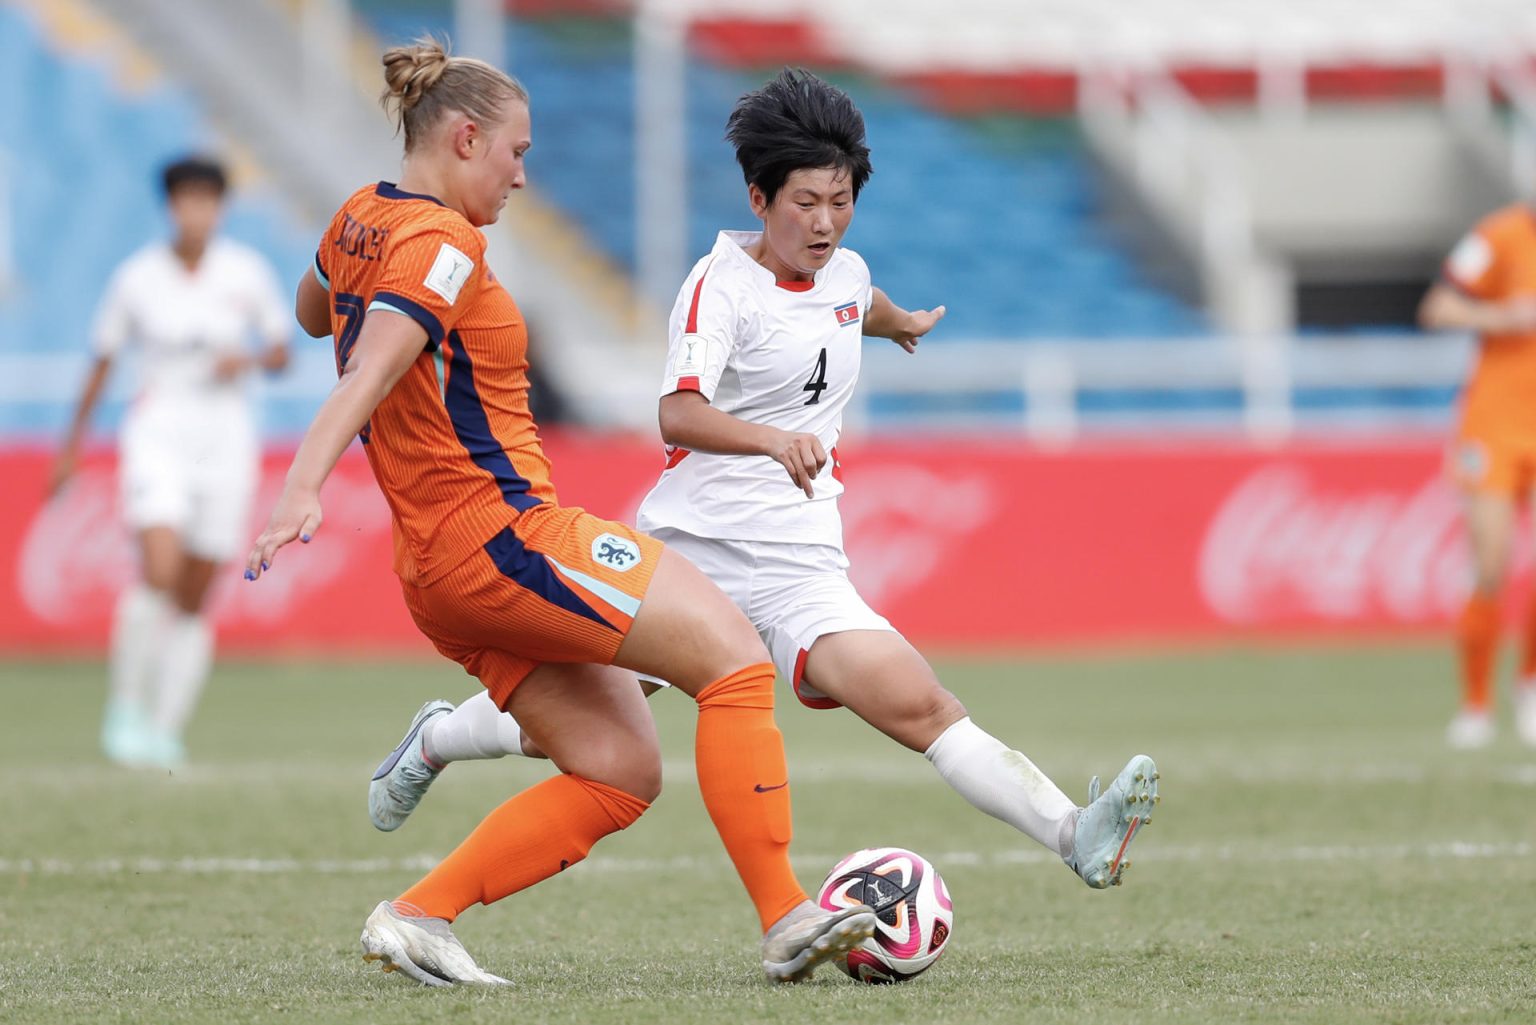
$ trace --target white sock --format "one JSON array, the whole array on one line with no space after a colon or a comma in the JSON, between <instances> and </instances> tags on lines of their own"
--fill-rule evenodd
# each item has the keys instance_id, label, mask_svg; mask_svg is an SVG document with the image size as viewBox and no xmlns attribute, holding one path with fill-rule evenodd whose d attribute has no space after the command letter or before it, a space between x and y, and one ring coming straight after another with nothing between
<instances>
[{"instance_id":1,"label":"white sock","mask_svg":"<svg viewBox=\"0 0 1536 1025\"><path fill-rule=\"evenodd\" d=\"M423 731L423 752L432 764L440 767L455 761L499 758L508 755L524 755L520 740L521 729L513 717L497 708L487 691L481 690L448 713L432 720Z\"/></svg>"},{"instance_id":2,"label":"white sock","mask_svg":"<svg viewBox=\"0 0 1536 1025\"><path fill-rule=\"evenodd\" d=\"M180 737L189 719L209 673L213 651L213 635L203 615L177 611L172 617L165 631L163 660L153 721L157 729L172 737Z\"/></svg>"},{"instance_id":3,"label":"white sock","mask_svg":"<svg viewBox=\"0 0 1536 1025\"><path fill-rule=\"evenodd\" d=\"M170 602L165 593L138 582L126 589L117 600L112 633L109 678L109 696L112 703L126 709L145 711L149 679L162 649L164 632L170 616Z\"/></svg>"},{"instance_id":4,"label":"white sock","mask_svg":"<svg viewBox=\"0 0 1536 1025\"><path fill-rule=\"evenodd\" d=\"M950 726L924 753L944 780L974 807L1009 824L1065 858L1071 854L1077 806L1022 753L1010 749L965 717Z\"/></svg>"}]
</instances>

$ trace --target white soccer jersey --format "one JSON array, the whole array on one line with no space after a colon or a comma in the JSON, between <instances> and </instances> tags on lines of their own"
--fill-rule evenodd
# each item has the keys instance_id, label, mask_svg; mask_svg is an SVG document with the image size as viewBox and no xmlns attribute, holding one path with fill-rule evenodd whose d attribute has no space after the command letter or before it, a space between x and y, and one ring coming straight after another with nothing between
<instances>
[{"instance_id":1,"label":"white soccer jersey","mask_svg":"<svg viewBox=\"0 0 1536 1025\"><path fill-rule=\"evenodd\" d=\"M286 341L291 332L291 318L270 265L253 250L229 240L215 239L209 244L195 271L190 271L166 242L151 244L134 253L115 272L97 314L93 332L93 347L98 356L114 356L131 342L142 351L141 394L147 400L168 399L182 405L201 399L223 403L243 399L244 389L238 382L218 382L214 369L220 356L245 350L254 335L263 343Z\"/></svg>"},{"instance_id":2,"label":"white soccer jersey","mask_svg":"<svg viewBox=\"0 0 1536 1025\"><path fill-rule=\"evenodd\" d=\"M744 251L761 237L757 232L721 232L711 253L696 265L682 287L670 318L668 364L661 394L695 389L720 410L747 421L818 436L830 459L814 483L814 498L808 499L780 464L767 457L672 451L660 479L639 508L638 525L643 530L671 527L705 538L821 544L842 548L842 531L836 500L843 492L835 454L845 407L854 390L860 367L862 324L873 293L868 267L856 253L840 247L805 290L787 288Z\"/></svg>"}]
</instances>

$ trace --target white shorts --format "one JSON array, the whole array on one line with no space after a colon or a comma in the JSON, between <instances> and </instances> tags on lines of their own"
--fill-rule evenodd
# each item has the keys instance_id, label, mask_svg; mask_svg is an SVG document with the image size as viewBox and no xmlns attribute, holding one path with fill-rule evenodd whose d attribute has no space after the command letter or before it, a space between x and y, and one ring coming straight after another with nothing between
<instances>
[{"instance_id":1,"label":"white shorts","mask_svg":"<svg viewBox=\"0 0 1536 1025\"><path fill-rule=\"evenodd\" d=\"M803 679L806 657L813 643L822 636L852 630L894 631L894 627L865 603L847 576L848 561L842 549L825 545L706 539L672 528L662 528L649 532L698 567L741 608L763 640L781 676L790 681L800 702L811 708L838 708L840 704L809 686Z\"/></svg>"},{"instance_id":2,"label":"white shorts","mask_svg":"<svg viewBox=\"0 0 1536 1025\"><path fill-rule=\"evenodd\" d=\"M201 410L193 416L163 400L137 404L125 418L120 441L120 488L125 522L134 530L166 526L176 531L189 554L221 562L237 555L247 541L248 516L258 472L258 448L252 423L242 409Z\"/></svg>"}]
</instances>

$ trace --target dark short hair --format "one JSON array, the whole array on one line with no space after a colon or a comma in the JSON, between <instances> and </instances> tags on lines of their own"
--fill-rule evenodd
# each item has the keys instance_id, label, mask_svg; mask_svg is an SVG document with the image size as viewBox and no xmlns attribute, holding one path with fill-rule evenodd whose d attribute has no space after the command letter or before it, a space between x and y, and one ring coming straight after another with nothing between
<instances>
[{"instance_id":1,"label":"dark short hair","mask_svg":"<svg viewBox=\"0 0 1536 1025\"><path fill-rule=\"evenodd\" d=\"M863 117L849 96L842 90L803 69L785 69L762 88L741 96L727 121L726 138L734 147L747 184L757 186L771 204L791 173L801 169L834 168L849 175L854 200L872 172Z\"/></svg>"},{"instance_id":2,"label":"dark short hair","mask_svg":"<svg viewBox=\"0 0 1536 1025\"><path fill-rule=\"evenodd\" d=\"M210 158L199 156L189 156L177 160L165 166L162 172L163 188L166 196L170 197L179 189L188 185L199 185L211 188L221 196L227 190L227 176L222 164Z\"/></svg>"}]
</instances>

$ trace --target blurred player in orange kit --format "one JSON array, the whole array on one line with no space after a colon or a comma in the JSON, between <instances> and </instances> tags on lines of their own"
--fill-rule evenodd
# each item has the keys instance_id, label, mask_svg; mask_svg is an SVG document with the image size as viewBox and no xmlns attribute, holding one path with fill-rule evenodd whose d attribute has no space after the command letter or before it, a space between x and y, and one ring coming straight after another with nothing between
<instances>
[{"instance_id":1,"label":"blurred player in orange kit","mask_svg":"<svg viewBox=\"0 0 1536 1025\"><path fill-rule=\"evenodd\" d=\"M239 555L248 526L249 505L258 477L259 444L246 381L251 370L279 371L286 366L292 323L274 270L257 252L217 234L228 182L222 165L205 157L186 157L165 166L162 183L174 235L139 249L116 270L96 314L92 338L95 359L53 470L51 489L61 490L75 471L82 439L116 360L134 349L142 359L138 393L121 426L119 474L124 518L138 539L139 577L119 596L112 630L108 698L100 739L107 758L121 764L175 770L185 761L183 734L211 669L215 637L204 606L217 569Z\"/></svg>"},{"instance_id":2,"label":"blurred player in orange kit","mask_svg":"<svg viewBox=\"0 0 1536 1025\"><path fill-rule=\"evenodd\" d=\"M1428 329L1472 330L1479 335L1479 357L1463 394L1459 428L1450 453L1449 470L1464 494L1465 520L1474 562L1473 589L1457 625L1463 687L1462 705L1448 727L1447 740L1455 748L1474 748L1489 745L1495 736L1492 686L1499 645L1500 600L1512 546L1519 505L1536 492L1536 210L1522 203L1491 213L1460 241L1444 263L1441 279L1427 292L1419 311L1419 324ZM1530 603L1515 701L1517 733L1526 744L1536 745L1536 603Z\"/></svg>"},{"instance_id":3,"label":"blurred player in orange kit","mask_svg":"<svg viewBox=\"0 0 1536 1025\"><path fill-rule=\"evenodd\" d=\"M480 969L449 929L460 912L523 890L583 859L596 841L635 822L659 793L661 769L656 731L633 671L664 676L698 701L696 764L705 805L760 915L763 969L773 981L796 981L873 933L876 918L867 906L829 914L808 901L789 865L790 808L782 740L773 718L773 665L752 627L723 593L682 557L627 526L559 506L527 400L526 328L516 303L486 266L481 226L495 222L510 194L524 185L524 158L532 143L528 94L516 80L485 62L450 56L432 39L384 53L385 99L403 129L405 154L400 182L361 187L338 210L296 295L297 319L312 336L334 335L339 382L315 417L291 465L283 494L250 555L245 575L257 580L287 543L312 541L321 524L320 487L353 437L358 436L395 521L395 569L413 619L441 652L461 664L551 757L561 772L494 809L455 851L395 900L377 904L360 937L366 956L428 985L506 982ZM393 801L412 807L435 771L423 756L419 726L438 703L429 702L376 775Z\"/></svg>"}]
</instances>

